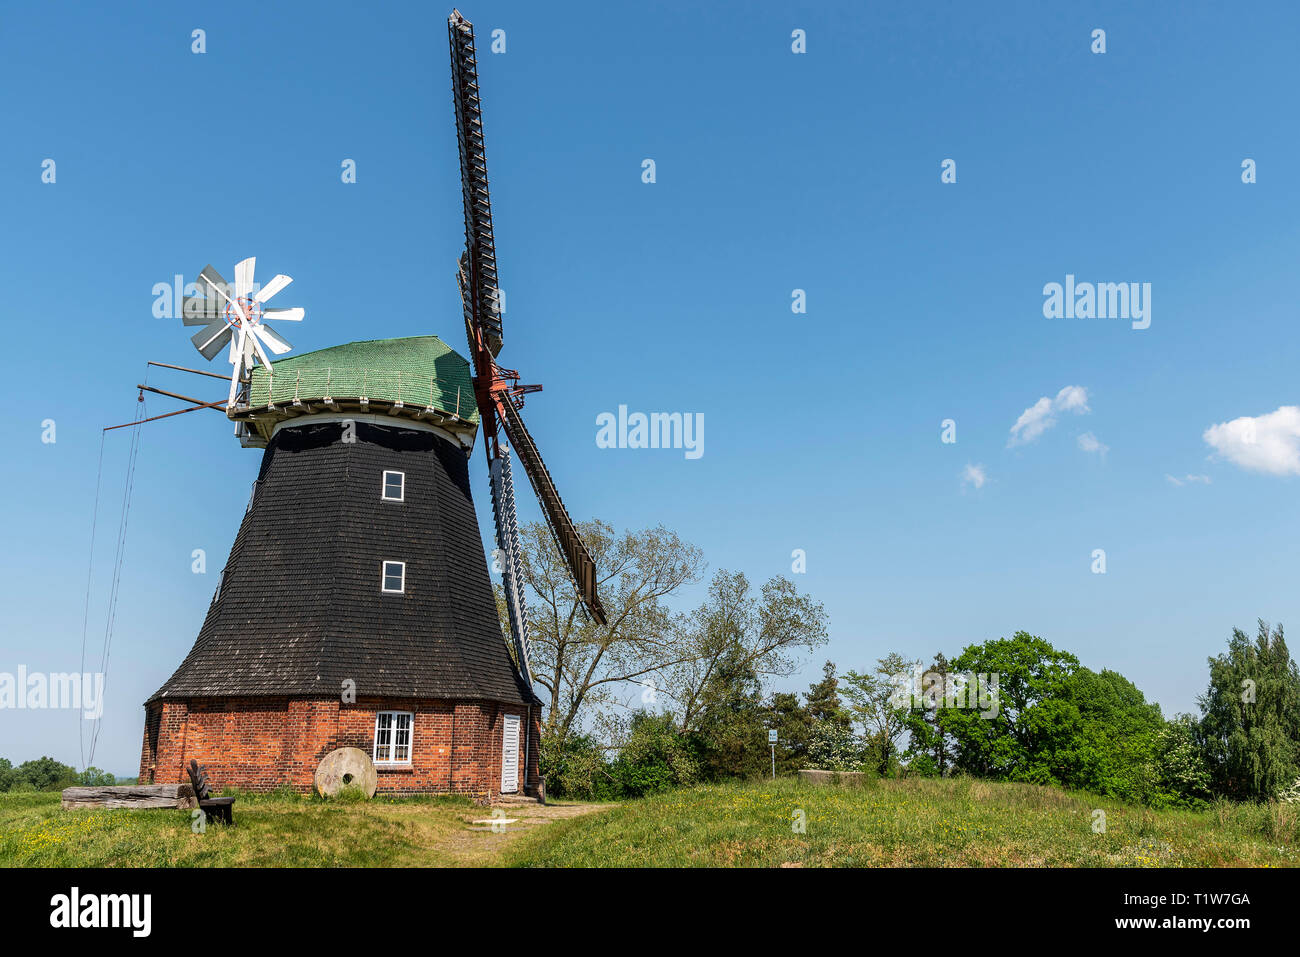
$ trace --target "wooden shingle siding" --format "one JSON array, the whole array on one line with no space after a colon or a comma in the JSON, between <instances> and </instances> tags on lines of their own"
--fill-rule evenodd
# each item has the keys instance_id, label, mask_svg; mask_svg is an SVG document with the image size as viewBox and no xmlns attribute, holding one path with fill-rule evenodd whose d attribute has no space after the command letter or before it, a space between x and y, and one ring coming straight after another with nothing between
<instances>
[{"instance_id":1,"label":"wooden shingle siding","mask_svg":"<svg viewBox=\"0 0 1300 957\"><path fill-rule=\"evenodd\" d=\"M175 673L147 702L140 771L141 783L182 783L187 761L196 760L222 785L260 792L286 786L308 793L321 758L338 747L355 746L373 755L376 711L413 713L410 766L378 766L379 793L458 792L486 799L499 789L503 715L519 714L530 732L526 784L536 794L540 703L518 676L502 633L470 492L466 452L433 431L355 421L348 429L356 441L344 441L344 423L328 421L281 428L265 450L255 496L240 525L223 577L194 646ZM401 594L381 591L380 571L384 560L405 562L405 589ZM380 480L385 469L406 473L402 502L383 501Z\"/></svg>"},{"instance_id":2,"label":"wooden shingle siding","mask_svg":"<svg viewBox=\"0 0 1300 957\"><path fill-rule=\"evenodd\" d=\"M226 566L220 594L212 604L193 648L174 675L150 699L276 695L341 698L346 680L354 683L357 697L381 695L430 699L483 699L522 704L533 698L515 670L502 635L470 492L466 454L433 432L355 422L355 442L342 442L343 424L328 422L281 429L264 453L257 494L243 519ZM380 572L384 559L406 562L406 588L401 595L381 592ZM378 486L385 468L406 473L405 500L400 504L382 501Z\"/></svg>"}]
</instances>

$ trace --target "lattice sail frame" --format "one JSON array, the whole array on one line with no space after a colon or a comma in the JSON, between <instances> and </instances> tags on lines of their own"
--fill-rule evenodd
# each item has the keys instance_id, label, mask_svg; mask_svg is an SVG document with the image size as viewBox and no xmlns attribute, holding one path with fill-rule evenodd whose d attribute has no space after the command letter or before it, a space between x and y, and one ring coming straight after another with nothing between
<instances>
[{"instance_id":1,"label":"lattice sail frame","mask_svg":"<svg viewBox=\"0 0 1300 957\"><path fill-rule=\"evenodd\" d=\"M478 405L490 470L497 538L513 640L523 676L531 686L530 649L523 595L521 558L509 449L514 448L543 508L550 529L588 612L602 626L607 620L596 590L597 568L567 511L518 410L526 393L542 387L518 385L519 373L500 367L495 360L504 343L491 206L472 25L455 9L448 20L453 92L461 172L466 248L458 263L458 277ZM497 441L502 432L509 445Z\"/></svg>"}]
</instances>

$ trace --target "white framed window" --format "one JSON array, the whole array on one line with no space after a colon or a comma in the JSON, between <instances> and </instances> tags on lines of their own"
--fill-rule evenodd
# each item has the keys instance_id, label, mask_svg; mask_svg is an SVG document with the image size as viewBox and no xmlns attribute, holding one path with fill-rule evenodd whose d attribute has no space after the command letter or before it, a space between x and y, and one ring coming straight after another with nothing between
<instances>
[{"instance_id":1,"label":"white framed window","mask_svg":"<svg viewBox=\"0 0 1300 957\"><path fill-rule=\"evenodd\" d=\"M384 470L381 493L383 500L400 502L404 500L404 473L400 471Z\"/></svg>"},{"instance_id":2,"label":"white framed window","mask_svg":"<svg viewBox=\"0 0 1300 957\"><path fill-rule=\"evenodd\" d=\"M386 593L403 593L405 581L405 563L398 561L384 561L382 565L381 580L382 591Z\"/></svg>"},{"instance_id":3,"label":"white framed window","mask_svg":"<svg viewBox=\"0 0 1300 957\"><path fill-rule=\"evenodd\" d=\"M375 764L407 764L411 763L413 725L413 712L381 711L376 714L373 760Z\"/></svg>"}]
</instances>

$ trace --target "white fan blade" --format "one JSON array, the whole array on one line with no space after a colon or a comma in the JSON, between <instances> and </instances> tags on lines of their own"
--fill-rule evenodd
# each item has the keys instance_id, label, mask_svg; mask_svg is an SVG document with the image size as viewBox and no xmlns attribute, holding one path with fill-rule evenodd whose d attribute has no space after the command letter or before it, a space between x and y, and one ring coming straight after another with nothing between
<instances>
[{"instance_id":1,"label":"white fan blade","mask_svg":"<svg viewBox=\"0 0 1300 957\"><path fill-rule=\"evenodd\" d=\"M281 274L277 274L272 280L259 290L259 292L253 297L256 301L264 303L266 302L293 281L291 277Z\"/></svg>"},{"instance_id":2,"label":"white fan blade","mask_svg":"<svg viewBox=\"0 0 1300 957\"><path fill-rule=\"evenodd\" d=\"M272 361L256 335L250 334L247 339L257 354L264 366L270 367Z\"/></svg>"},{"instance_id":3,"label":"white fan blade","mask_svg":"<svg viewBox=\"0 0 1300 957\"><path fill-rule=\"evenodd\" d=\"M273 330L264 324L260 324L253 327L253 332L261 341L267 345L274 354L282 355L292 350L292 346Z\"/></svg>"},{"instance_id":4,"label":"white fan blade","mask_svg":"<svg viewBox=\"0 0 1300 957\"><path fill-rule=\"evenodd\" d=\"M250 257L236 264L235 269L235 299L247 298L251 291L254 280L255 257Z\"/></svg>"},{"instance_id":5,"label":"white fan blade","mask_svg":"<svg viewBox=\"0 0 1300 957\"><path fill-rule=\"evenodd\" d=\"M229 360L235 368L234 374L237 379L242 371L241 365L243 361L243 355L245 350L246 334L245 326L241 322L237 336L233 335L230 343Z\"/></svg>"},{"instance_id":6,"label":"white fan blade","mask_svg":"<svg viewBox=\"0 0 1300 957\"><path fill-rule=\"evenodd\" d=\"M305 309L301 307L270 309L264 310L263 315L265 319L279 321L299 321L303 319L305 315Z\"/></svg>"},{"instance_id":7,"label":"white fan blade","mask_svg":"<svg viewBox=\"0 0 1300 957\"><path fill-rule=\"evenodd\" d=\"M231 361L233 368L228 402L228 406L234 405L239 382L241 381L244 362L243 352L246 335L245 325L241 323L238 337L232 342L231 355Z\"/></svg>"}]
</instances>

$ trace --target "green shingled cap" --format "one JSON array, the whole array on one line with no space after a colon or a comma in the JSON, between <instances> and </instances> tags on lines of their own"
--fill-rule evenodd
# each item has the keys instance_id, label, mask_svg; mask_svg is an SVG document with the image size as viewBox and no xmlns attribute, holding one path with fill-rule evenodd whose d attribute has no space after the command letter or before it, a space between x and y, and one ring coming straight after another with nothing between
<instances>
[{"instance_id":1,"label":"green shingled cap","mask_svg":"<svg viewBox=\"0 0 1300 957\"><path fill-rule=\"evenodd\" d=\"M273 361L270 369L258 365L252 372L249 405L254 409L301 400L368 398L376 402L402 402L407 406L432 407L441 412L455 414L473 425L479 421L469 363L435 335L355 342Z\"/></svg>"}]
</instances>

